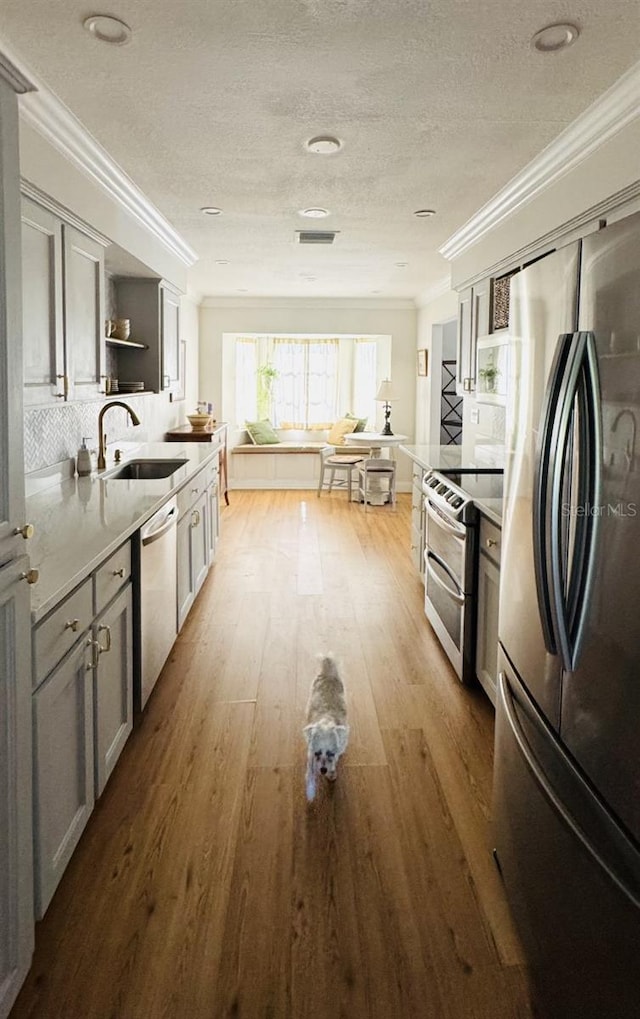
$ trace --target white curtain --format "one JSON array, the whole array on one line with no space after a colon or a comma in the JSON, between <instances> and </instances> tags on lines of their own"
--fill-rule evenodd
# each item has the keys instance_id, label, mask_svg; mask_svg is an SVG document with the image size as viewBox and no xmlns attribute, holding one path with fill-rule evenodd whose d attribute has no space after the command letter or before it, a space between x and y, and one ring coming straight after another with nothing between
<instances>
[{"instance_id":1,"label":"white curtain","mask_svg":"<svg viewBox=\"0 0 640 1019\"><path fill-rule=\"evenodd\" d=\"M376 415L377 408L375 401L377 378L377 342L371 339L361 338L356 338L354 345L353 383L353 413L359 417L368 419L367 430L375 431Z\"/></svg>"},{"instance_id":2,"label":"white curtain","mask_svg":"<svg viewBox=\"0 0 640 1019\"><path fill-rule=\"evenodd\" d=\"M255 338L247 338L237 337L235 347L235 397L236 419L238 425L243 426L245 421L255 421L257 416L257 367L258 363L257 350L257 343Z\"/></svg>"},{"instance_id":3,"label":"white curtain","mask_svg":"<svg viewBox=\"0 0 640 1019\"><path fill-rule=\"evenodd\" d=\"M325 429L331 427L338 416L338 381L339 339L296 339L274 337L272 363L278 374L273 387L273 400L275 423L277 427L297 429Z\"/></svg>"}]
</instances>

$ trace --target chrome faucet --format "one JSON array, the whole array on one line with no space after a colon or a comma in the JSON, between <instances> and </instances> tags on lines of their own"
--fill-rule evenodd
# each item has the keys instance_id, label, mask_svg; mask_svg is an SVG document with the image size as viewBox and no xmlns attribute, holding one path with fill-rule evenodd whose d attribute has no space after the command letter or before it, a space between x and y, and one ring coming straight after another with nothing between
<instances>
[{"instance_id":1,"label":"chrome faucet","mask_svg":"<svg viewBox=\"0 0 640 1019\"><path fill-rule=\"evenodd\" d=\"M631 470L635 459L636 433L637 425L635 415L629 408L623 408L616 416L611 427L611 431L615 432L620 421L623 417L628 416L631 421L631 435L626 444L625 453L627 460L628 470Z\"/></svg>"},{"instance_id":2,"label":"chrome faucet","mask_svg":"<svg viewBox=\"0 0 640 1019\"><path fill-rule=\"evenodd\" d=\"M106 435L103 430L103 419L106 412L112 407L118 406L123 408L127 411L134 426L140 424L140 420L135 412L125 403L121 401L111 401L103 406L99 414L98 420L99 442L99 446L97 467L98 471L106 469Z\"/></svg>"}]
</instances>

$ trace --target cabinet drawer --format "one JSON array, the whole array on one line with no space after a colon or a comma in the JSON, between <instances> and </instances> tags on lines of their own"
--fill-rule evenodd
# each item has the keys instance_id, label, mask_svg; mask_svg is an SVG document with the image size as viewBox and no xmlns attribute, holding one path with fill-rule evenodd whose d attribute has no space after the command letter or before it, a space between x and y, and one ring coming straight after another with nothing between
<instances>
[{"instance_id":1,"label":"cabinet drawer","mask_svg":"<svg viewBox=\"0 0 640 1019\"><path fill-rule=\"evenodd\" d=\"M92 605L92 580L88 578L36 627L34 637L34 688L40 684L70 649L83 632L87 631L93 618Z\"/></svg>"},{"instance_id":2,"label":"cabinet drawer","mask_svg":"<svg viewBox=\"0 0 640 1019\"><path fill-rule=\"evenodd\" d=\"M501 529L483 516L480 517L480 550L493 562L499 566L501 554Z\"/></svg>"},{"instance_id":3,"label":"cabinet drawer","mask_svg":"<svg viewBox=\"0 0 640 1019\"><path fill-rule=\"evenodd\" d=\"M178 517L181 518L202 495L206 489L207 485L207 468L203 468L177 493Z\"/></svg>"},{"instance_id":4,"label":"cabinet drawer","mask_svg":"<svg viewBox=\"0 0 640 1019\"><path fill-rule=\"evenodd\" d=\"M210 484L217 480L218 474L218 456L214 456L209 464L205 467L204 471L206 483L205 487L208 488Z\"/></svg>"},{"instance_id":5,"label":"cabinet drawer","mask_svg":"<svg viewBox=\"0 0 640 1019\"><path fill-rule=\"evenodd\" d=\"M122 546L94 573L94 614L101 612L131 575L131 546L129 541Z\"/></svg>"}]
</instances>

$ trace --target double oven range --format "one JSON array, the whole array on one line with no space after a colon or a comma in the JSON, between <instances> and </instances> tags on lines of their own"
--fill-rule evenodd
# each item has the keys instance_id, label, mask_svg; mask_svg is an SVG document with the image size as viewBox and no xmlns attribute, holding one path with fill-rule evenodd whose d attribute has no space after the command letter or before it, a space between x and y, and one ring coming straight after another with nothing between
<instances>
[{"instance_id":1,"label":"double oven range","mask_svg":"<svg viewBox=\"0 0 640 1019\"><path fill-rule=\"evenodd\" d=\"M423 481L425 516L425 613L461 681L466 684L475 680L475 657L477 602L477 551L479 516L474 499L496 495L496 481L495 475L479 474L465 476L462 488L449 477L435 471L428 471ZM497 483L501 489L501 477Z\"/></svg>"}]
</instances>

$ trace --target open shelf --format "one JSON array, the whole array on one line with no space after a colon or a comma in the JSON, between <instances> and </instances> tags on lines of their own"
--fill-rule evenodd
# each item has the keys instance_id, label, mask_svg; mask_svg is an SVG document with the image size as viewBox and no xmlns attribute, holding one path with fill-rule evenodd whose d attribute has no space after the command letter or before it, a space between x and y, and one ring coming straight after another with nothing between
<instances>
[{"instance_id":1,"label":"open shelf","mask_svg":"<svg viewBox=\"0 0 640 1019\"><path fill-rule=\"evenodd\" d=\"M129 340L122 340L112 337L105 337L106 345L121 348L137 349L144 350L149 349L147 344Z\"/></svg>"}]
</instances>

